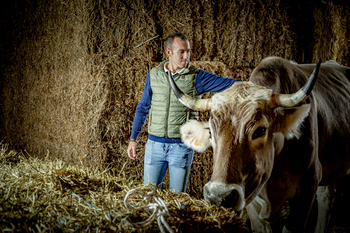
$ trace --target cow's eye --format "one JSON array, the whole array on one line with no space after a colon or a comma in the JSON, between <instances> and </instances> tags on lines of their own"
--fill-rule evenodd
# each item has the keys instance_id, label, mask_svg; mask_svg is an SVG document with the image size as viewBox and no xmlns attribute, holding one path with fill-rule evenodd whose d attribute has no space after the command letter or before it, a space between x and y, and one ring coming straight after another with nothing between
<instances>
[{"instance_id":1,"label":"cow's eye","mask_svg":"<svg viewBox=\"0 0 350 233\"><path fill-rule=\"evenodd\" d=\"M209 127L206 129L208 129L210 138L211 138L211 131Z\"/></svg>"},{"instance_id":2,"label":"cow's eye","mask_svg":"<svg viewBox=\"0 0 350 233\"><path fill-rule=\"evenodd\" d=\"M266 128L265 126L261 126L257 128L253 134L252 138L253 140L258 138L264 136L266 132Z\"/></svg>"}]
</instances>

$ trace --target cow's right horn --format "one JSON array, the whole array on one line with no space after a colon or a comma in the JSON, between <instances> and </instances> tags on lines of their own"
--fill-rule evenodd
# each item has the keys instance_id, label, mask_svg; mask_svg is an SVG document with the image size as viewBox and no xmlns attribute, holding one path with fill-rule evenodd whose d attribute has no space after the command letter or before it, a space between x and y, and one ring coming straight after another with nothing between
<instances>
[{"instance_id":1,"label":"cow's right horn","mask_svg":"<svg viewBox=\"0 0 350 233\"><path fill-rule=\"evenodd\" d=\"M277 99L276 100L277 104L284 107L291 107L296 106L306 99L310 94L316 82L320 67L321 63L321 59L320 59L317 64L307 82L300 90L292 94L280 94L276 95Z\"/></svg>"},{"instance_id":2,"label":"cow's right horn","mask_svg":"<svg viewBox=\"0 0 350 233\"><path fill-rule=\"evenodd\" d=\"M194 110L201 111L206 111L211 109L211 99L196 99L189 96L182 92L177 85L174 80L172 76L170 71L168 71L168 76L169 82L175 95L180 102L187 107Z\"/></svg>"}]
</instances>

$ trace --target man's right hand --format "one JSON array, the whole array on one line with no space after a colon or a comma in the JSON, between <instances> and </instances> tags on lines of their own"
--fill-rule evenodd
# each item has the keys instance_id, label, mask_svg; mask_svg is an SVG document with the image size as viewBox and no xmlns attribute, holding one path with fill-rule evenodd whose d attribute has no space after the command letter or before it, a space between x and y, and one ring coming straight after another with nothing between
<instances>
[{"instance_id":1,"label":"man's right hand","mask_svg":"<svg viewBox=\"0 0 350 233\"><path fill-rule=\"evenodd\" d=\"M133 141L129 142L129 145L127 151L129 159L130 158L134 160L138 159L137 158L136 151L136 142L131 142Z\"/></svg>"}]
</instances>

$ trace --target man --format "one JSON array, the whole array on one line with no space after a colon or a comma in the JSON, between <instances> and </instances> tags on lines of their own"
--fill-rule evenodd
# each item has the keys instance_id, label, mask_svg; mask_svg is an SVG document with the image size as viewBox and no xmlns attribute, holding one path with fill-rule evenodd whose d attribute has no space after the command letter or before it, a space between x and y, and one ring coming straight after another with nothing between
<instances>
[{"instance_id":1,"label":"man","mask_svg":"<svg viewBox=\"0 0 350 233\"><path fill-rule=\"evenodd\" d=\"M149 136L145 149L144 164L144 184L152 183L157 186L161 185L167 169L169 168L170 180L170 187L175 193L180 192L185 192L193 158L194 151L188 148L181 142L179 127L189 119L196 117L199 113L189 109L180 103L173 93L168 80L168 72L171 72L177 84L180 88L185 93L193 97L198 97L205 92L220 92L231 86L234 82L239 80L225 78L212 74L189 64L191 48L188 39L184 34L178 33L174 33L169 35L166 41L166 53L169 59L168 61L164 61L148 73L142 97L136 109L129 145L127 151L130 158L136 161L136 140L143 127L145 121L149 114L148 130Z\"/></svg>"}]
</instances>

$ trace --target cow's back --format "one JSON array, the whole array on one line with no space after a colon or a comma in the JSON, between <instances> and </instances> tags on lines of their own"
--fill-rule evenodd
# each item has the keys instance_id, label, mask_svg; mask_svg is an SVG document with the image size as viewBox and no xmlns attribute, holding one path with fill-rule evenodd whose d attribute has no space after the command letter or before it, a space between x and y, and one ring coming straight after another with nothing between
<instances>
[{"instance_id":1,"label":"cow's back","mask_svg":"<svg viewBox=\"0 0 350 233\"><path fill-rule=\"evenodd\" d=\"M347 174L350 168L350 146L349 142L350 138L350 68L330 63L322 63L318 79L313 90L313 99L316 101L317 105L318 120L319 158L322 164L323 174L322 184L328 184L337 179Z\"/></svg>"}]
</instances>

